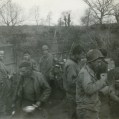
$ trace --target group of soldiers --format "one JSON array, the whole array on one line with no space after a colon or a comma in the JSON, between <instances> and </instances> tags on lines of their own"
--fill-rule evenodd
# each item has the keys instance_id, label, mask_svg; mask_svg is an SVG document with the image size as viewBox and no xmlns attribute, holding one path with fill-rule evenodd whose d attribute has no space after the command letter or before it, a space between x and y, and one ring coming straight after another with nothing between
<instances>
[{"instance_id":1,"label":"group of soldiers","mask_svg":"<svg viewBox=\"0 0 119 119\"><path fill-rule=\"evenodd\" d=\"M119 89L119 68L108 68L108 62L106 61L106 57L103 51L99 49L93 49L89 50L86 54L86 61L82 64L82 59L84 56L84 52L81 47L77 45L73 47L69 57L67 59L63 67L58 66L60 65L56 65L55 71L53 68L54 64L54 60L53 55L49 53L49 49L47 45L43 45L42 48L43 55L40 59L38 63L32 58L29 52L24 52L23 59L20 64L17 78L17 82L14 91L12 91L13 94L11 94L11 88L14 84L10 81L13 77L13 74L10 74L6 67L4 63L4 51L0 51L0 119L14 118L17 119L48 119L49 116L43 105L46 105L51 102L50 98L56 91L56 87L60 88L65 96L64 97L62 110L64 111L65 115L65 119L97 119L102 118L100 112L108 114L103 119L119 119L118 113L119 93L118 87ZM99 99L102 97L98 95L102 93L104 99L107 96L109 100L106 99L106 106L105 112L101 112L101 108L103 108L101 104L103 101ZM58 80L58 85L55 83L57 79L57 73L61 71L60 80ZM11 102L12 103L11 108L8 103L11 95L13 96ZM30 105L34 110L30 112L26 110ZM13 110L9 113L8 113L10 108ZM108 101L109 101L111 106L108 105ZM115 112L118 114L115 116Z\"/></svg>"},{"instance_id":2,"label":"group of soldiers","mask_svg":"<svg viewBox=\"0 0 119 119\"><path fill-rule=\"evenodd\" d=\"M89 50L86 54L86 61L84 65L82 66L81 60L82 58L83 50L81 50L80 46L76 46L72 51L70 58L66 61L64 69L64 85L66 93L66 97L68 101L68 108L69 106L68 113L68 117L67 119L113 119L119 119L118 111L119 101L119 68L113 64L110 68L110 64L107 60L107 56L105 52L104 51L106 50L98 49L93 49ZM114 63L112 58L110 61Z\"/></svg>"}]
</instances>

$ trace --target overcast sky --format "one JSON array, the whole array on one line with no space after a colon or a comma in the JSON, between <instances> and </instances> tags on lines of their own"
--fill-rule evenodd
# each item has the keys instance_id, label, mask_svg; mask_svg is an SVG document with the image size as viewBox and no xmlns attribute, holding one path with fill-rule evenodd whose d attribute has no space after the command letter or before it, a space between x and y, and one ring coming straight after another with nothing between
<instances>
[{"instance_id":1,"label":"overcast sky","mask_svg":"<svg viewBox=\"0 0 119 119\"><path fill-rule=\"evenodd\" d=\"M39 6L40 8L40 17L44 19L46 19L46 17L48 13L48 12L52 12L52 23L55 24L57 23L58 19L60 16L62 11L71 10L72 12L71 11L72 15L72 18L73 24L80 24L80 19L83 15L87 6L83 1L84 0L12 0L12 1L17 3L25 10L24 14L25 12L26 16L31 13L29 12L33 6ZM33 23L33 19L32 19L28 17L27 22L28 23Z\"/></svg>"}]
</instances>

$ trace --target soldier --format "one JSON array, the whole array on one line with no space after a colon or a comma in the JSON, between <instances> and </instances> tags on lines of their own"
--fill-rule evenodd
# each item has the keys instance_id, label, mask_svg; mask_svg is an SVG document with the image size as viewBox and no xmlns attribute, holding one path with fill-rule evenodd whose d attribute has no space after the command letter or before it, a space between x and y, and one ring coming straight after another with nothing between
<instances>
[{"instance_id":1,"label":"soldier","mask_svg":"<svg viewBox=\"0 0 119 119\"><path fill-rule=\"evenodd\" d=\"M99 78L98 80L96 75L100 70L101 72L101 68L104 67L105 63L103 62L103 58L104 58L102 54L99 50L95 49L92 50L90 50L87 54L87 63L81 70L78 76L76 86L76 94L77 112L77 118L80 119L98 119L99 110L100 108L100 104L101 104L98 96L98 92L102 89L107 85L106 81L107 79L107 75L105 74L101 74L100 80Z\"/></svg>"},{"instance_id":2,"label":"soldier","mask_svg":"<svg viewBox=\"0 0 119 119\"><path fill-rule=\"evenodd\" d=\"M66 109L67 115L66 119L72 119L76 118L76 100L75 102L76 98L75 100L76 94L76 79L80 70L79 63L79 62L81 59L82 50L81 49L79 45L75 46L72 50L72 52L70 58L68 59L67 60L64 67L64 76L63 83L66 94L66 104L64 108Z\"/></svg>"},{"instance_id":3,"label":"soldier","mask_svg":"<svg viewBox=\"0 0 119 119\"><path fill-rule=\"evenodd\" d=\"M52 69L53 63L53 56L50 52L49 54L49 49L47 45L43 45L42 47L43 55L40 60L39 63L39 67L40 71L45 77L49 84L50 84L50 75L49 77L50 73L51 69Z\"/></svg>"},{"instance_id":4,"label":"soldier","mask_svg":"<svg viewBox=\"0 0 119 119\"><path fill-rule=\"evenodd\" d=\"M31 58L31 56L30 52L27 51L25 52L24 53L22 62L26 61L31 63L31 64L33 68L33 70L38 71L38 66L35 60Z\"/></svg>"},{"instance_id":5,"label":"soldier","mask_svg":"<svg viewBox=\"0 0 119 119\"><path fill-rule=\"evenodd\" d=\"M5 116L6 116L7 111L6 113L7 109L7 104L9 101L8 102L9 96L10 84L9 80L9 76L8 71L4 63L3 64L4 56L4 51L0 51L0 119L4 117Z\"/></svg>"},{"instance_id":6,"label":"soldier","mask_svg":"<svg viewBox=\"0 0 119 119\"><path fill-rule=\"evenodd\" d=\"M101 103L100 114L99 115L101 119L110 119L110 111L109 98L109 94L104 94L104 93L100 91L99 94L100 99ZM109 62L111 61L110 58L106 57L108 56L107 53L106 49L99 49L103 55L104 57L105 62L107 63L106 72L108 72L108 71L113 69L114 67L115 66L111 64L113 63ZM102 69L102 73L105 73L103 71ZM99 75L100 77L100 74Z\"/></svg>"},{"instance_id":7,"label":"soldier","mask_svg":"<svg viewBox=\"0 0 119 119\"><path fill-rule=\"evenodd\" d=\"M108 74L108 79L110 90L109 90L110 104L110 110L111 114L110 112L111 119L119 119L119 67L116 67L116 68L109 71Z\"/></svg>"},{"instance_id":8,"label":"soldier","mask_svg":"<svg viewBox=\"0 0 119 119\"><path fill-rule=\"evenodd\" d=\"M22 63L19 68L20 68L20 78L15 98L15 102L18 101L19 101L20 107L20 109L22 113L23 118L29 118L34 119L35 117L35 119L39 118L39 115L41 111L39 113L39 109L38 107L41 107L44 102L46 102L49 96L51 91L50 87L46 81L45 79L44 81L43 75L39 72L33 70L31 64L28 62L22 62ZM27 106L32 106L37 107L34 112L31 114L24 114L24 111L23 113L22 109Z\"/></svg>"}]
</instances>

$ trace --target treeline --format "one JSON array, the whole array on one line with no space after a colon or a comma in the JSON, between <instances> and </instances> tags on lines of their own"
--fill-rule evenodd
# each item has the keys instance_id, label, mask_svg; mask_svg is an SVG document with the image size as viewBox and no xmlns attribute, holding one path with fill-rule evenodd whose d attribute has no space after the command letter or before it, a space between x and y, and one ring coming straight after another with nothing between
<instances>
[{"instance_id":1,"label":"treeline","mask_svg":"<svg viewBox=\"0 0 119 119\"><path fill-rule=\"evenodd\" d=\"M106 24L100 27L100 25L93 25L87 28L87 27L72 26L67 28L68 27L50 26L52 27L46 26L39 26L40 31L35 31L36 26L19 26L13 27L15 28L11 30L10 28L4 26L0 27L1 40L5 41L8 43L13 44L15 48L19 51L21 55L25 50L29 49L33 55L36 55L33 57L36 57L42 53L41 50L41 46L45 44L47 44L50 48L52 53L56 53L61 52L61 53L66 52L70 53L71 48L76 44L80 44L83 50L86 52L90 49L93 48L103 48L107 50L108 51L108 55L114 58L115 60L118 55L114 55L114 53L118 53L119 47L119 39L118 41L119 35L119 26L116 24ZM113 54L114 56L111 55Z\"/></svg>"}]
</instances>

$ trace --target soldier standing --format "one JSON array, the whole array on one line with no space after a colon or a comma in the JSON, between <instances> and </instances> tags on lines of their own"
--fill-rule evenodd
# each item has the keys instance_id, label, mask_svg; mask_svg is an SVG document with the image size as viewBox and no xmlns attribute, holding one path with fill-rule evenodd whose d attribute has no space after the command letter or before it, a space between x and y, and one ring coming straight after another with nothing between
<instances>
[{"instance_id":1,"label":"soldier standing","mask_svg":"<svg viewBox=\"0 0 119 119\"><path fill-rule=\"evenodd\" d=\"M78 45L76 46L72 49L72 50L70 58L68 59L67 60L64 67L64 76L63 83L66 94L66 103L64 109L65 107L67 115L66 119L75 119L76 117L76 100L75 102L76 98L75 99L76 95L76 79L78 75L80 69L79 64L80 59L81 61L81 57L82 51L79 45Z\"/></svg>"},{"instance_id":2,"label":"soldier standing","mask_svg":"<svg viewBox=\"0 0 119 119\"><path fill-rule=\"evenodd\" d=\"M100 79L97 79L96 73L100 71L104 64L103 59L104 57L100 51L96 49L92 49L94 50L90 50L87 54L87 63L81 70L78 76L76 86L76 94L77 112L77 118L80 119L98 119L99 115L100 106L101 104L99 99L98 92L106 86L107 75L105 74L101 75Z\"/></svg>"},{"instance_id":3,"label":"soldier standing","mask_svg":"<svg viewBox=\"0 0 119 119\"><path fill-rule=\"evenodd\" d=\"M39 63L39 67L40 71L45 77L45 78L48 82L50 85L50 72L52 68L53 64L53 56L50 52L49 54L49 49L47 45L43 45L42 47L43 55L40 60Z\"/></svg>"},{"instance_id":4,"label":"soldier standing","mask_svg":"<svg viewBox=\"0 0 119 119\"><path fill-rule=\"evenodd\" d=\"M7 109L7 104L9 101L8 102L9 96L10 84L9 80L8 71L4 63L3 64L4 55L4 51L0 51L0 119L4 117L5 116L6 116L7 111L6 113Z\"/></svg>"},{"instance_id":5,"label":"soldier standing","mask_svg":"<svg viewBox=\"0 0 119 119\"><path fill-rule=\"evenodd\" d=\"M15 98L15 102L19 101L20 107L20 111L23 113L21 113L23 117L23 118L27 119L25 118L37 119L39 118L39 114L42 114L39 111L39 107L41 107L44 102L46 102L49 96L51 91L50 87L46 81L45 79L44 81L43 75L39 72L33 70L31 64L28 62L22 62L20 66L20 78ZM27 106L32 106L37 107L33 113L31 114L27 113L29 114L24 113L22 110L22 109Z\"/></svg>"},{"instance_id":6,"label":"soldier standing","mask_svg":"<svg viewBox=\"0 0 119 119\"><path fill-rule=\"evenodd\" d=\"M100 90L99 95L101 103L101 106L99 115L101 119L110 119L110 110L109 99L109 95L107 90L107 94L105 94L101 91ZM108 58L108 55L106 54L108 54L106 50L107 49L99 49L103 55L104 57L105 62L107 63L106 72L108 72L108 71L113 69L114 67L115 66L110 63L110 58ZM100 77L100 73L98 77L99 79ZM104 73L103 70L100 72Z\"/></svg>"},{"instance_id":7,"label":"soldier standing","mask_svg":"<svg viewBox=\"0 0 119 119\"><path fill-rule=\"evenodd\" d=\"M109 71L108 74L109 87L110 91L109 89L110 104L110 109L109 107L110 111L110 115L111 119L119 119L119 67L116 67L116 68Z\"/></svg>"}]
</instances>

